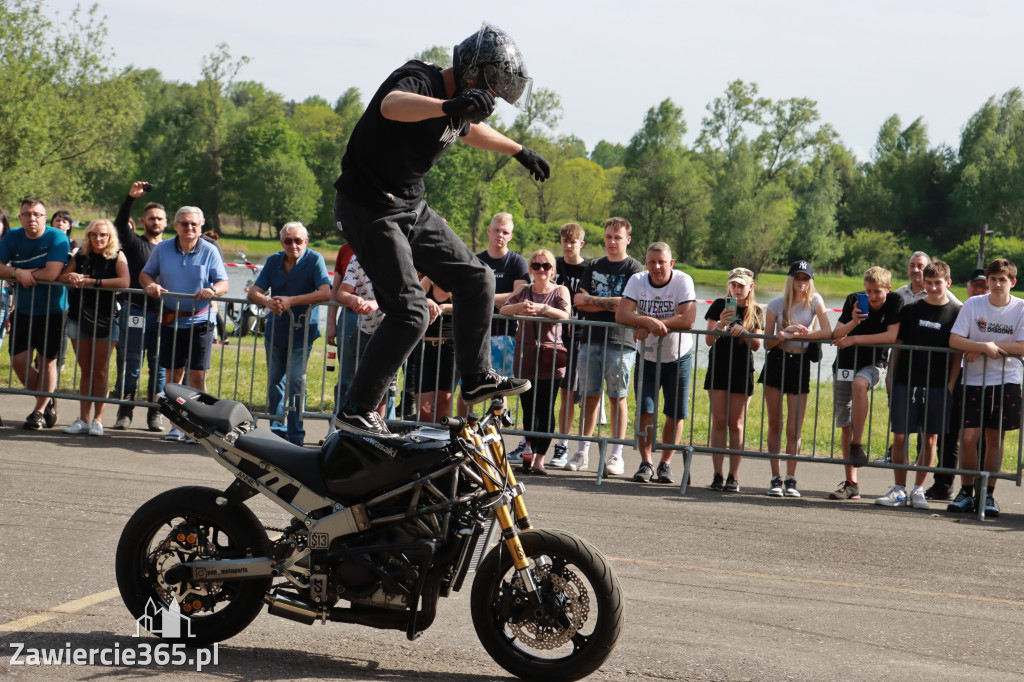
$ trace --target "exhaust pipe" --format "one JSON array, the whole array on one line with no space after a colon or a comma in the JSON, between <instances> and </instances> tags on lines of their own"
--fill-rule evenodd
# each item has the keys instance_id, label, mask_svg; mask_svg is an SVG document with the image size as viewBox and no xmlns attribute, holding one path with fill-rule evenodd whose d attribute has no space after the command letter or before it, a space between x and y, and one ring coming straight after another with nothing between
<instances>
[{"instance_id":1,"label":"exhaust pipe","mask_svg":"<svg viewBox=\"0 0 1024 682\"><path fill-rule=\"evenodd\" d=\"M263 598L264 602L268 605L268 613L274 615L308 625L312 625L319 618L324 618L319 609L315 606L286 595L266 593Z\"/></svg>"}]
</instances>

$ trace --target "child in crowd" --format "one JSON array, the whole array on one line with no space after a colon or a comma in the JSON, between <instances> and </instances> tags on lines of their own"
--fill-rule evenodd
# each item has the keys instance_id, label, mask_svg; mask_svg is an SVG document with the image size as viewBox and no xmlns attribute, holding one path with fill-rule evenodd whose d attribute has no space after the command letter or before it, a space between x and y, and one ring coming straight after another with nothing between
<instances>
[{"instance_id":1,"label":"child in crowd","mask_svg":"<svg viewBox=\"0 0 1024 682\"><path fill-rule=\"evenodd\" d=\"M960 372L960 354L947 353L951 331L960 309L960 303L947 299L947 288L951 283L949 266L941 261L933 261L923 268L923 283L927 296L907 305L901 311L897 339L907 346L924 346L944 349L938 352L895 348L892 355L892 388L890 396L890 421L893 434L892 460L895 465L906 463L908 434L924 434L923 466L934 466L939 435L946 433L953 401L953 395ZM927 471L915 472L915 485L909 495L906 491L907 469L893 469L894 484L886 495L875 500L875 504L892 507L908 505L918 509L930 509L923 485L927 476Z\"/></svg>"},{"instance_id":2,"label":"child in crowd","mask_svg":"<svg viewBox=\"0 0 1024 682\"><path fill-rule=\"evenodd\" d=\"M992 261L986 269L989 294L968 298L953 326L948 345L966 353L964 400L964 422L962 448L962 467L969 470L978 468L978 440L984 427L985 451L984 470L997 474L1001 467L1005 431L1019 429L1021 418L1021 365L1018 359L1007 360L1006 355L1024 355L1024 300L1009 294L1016 282L1017 268L1010 260L1000 258ZM950 512L972 512L978 503L973 496L974 476L963 475L961 491L947 507ZM995 479L989 479L984 508L986 515L999 516L999 508L994 499Z\"/></svg>"},{"instance_id":3,"label":"child in crowd","mask_svg":"<svg viewBox=\"0 0 1024 682\"><path fill-rule=\"evenodd\" d=\"M766 331L776 339L766 340L765 346L768 350L764 368L759 381L764 384L768 421L767 447L770 452L780 452L783 402L781 396L786 395L786 454L799 455L802 430L810 387L812 354L816 353L820 359L820 346L812 346L809 341L831 338L831 327L822 297L816 292L813 282L813 266L807 261L799 260L792 263L786 281L783 296L768 302ZM801 497L795 477L797 461L787 460L785 482L781 475L780 459L774 458L769 460L772 477L767 495L775 497Z\"/></svg>"},{"instance_id":4,"label":"child in crowd","mask_svg":"<svg viewBox=\"0 0 1024 682\"><path fill-rule=\"evenodd\" d=\"M568 288L571 300L575 297L588 262L581 256L581 250L584 244L585 233L583 227L574 222L568 222L561 227L559 236L562 255L556 259L556 272L555 283ZM558 433L569 434L574 420L578 396L576 392L578 378L576 368L580 345L584 332L583 326L571 325L571 339L567 338L568 360L565 376L561 379L559 388ZM568 440L564 438L555 443L551 466L562 469L568 461ZM578 319L577 309L573 305L571 318Z\"/></svg>"},{"instance_id":5,"label":"child in crowd","mask_svg":"<svg viewBox=\"0 0 1024 682\"><path fill-rule=\"evenodd\" d=\"M834 344L839 350L834 367L834 411L835 425L841 428L842 452L849 457L845 468L846 478L835 491L829 494L830 499L860 499L856 469L869 461L863 445L863 433L869 410L869 393L878 382L887 364L888 350L877 345L895 343L899 327L899 318L903 305L902 298L891 291L891 272L876 265L864 273L865 292L868 304L866 310L862 310L861 294L855 293L848 296L837 324L832 334Z\"/></svg>"},{"instance_id":6,"label":"child in crowd","mask_svg":"<svg viewBox=\"0 0 1024 682\"><path fill-rule=\"evenodd\" d=\"M753 393L753 351L760 349L760 338L750 338L749 334L762 334L765 326L764 309L755 302L753 273L745 268L735 268L729 272L727 290L730 302L723 298L716 299L705 314L709 331L728 332L727 335L705 335L705 341L710 346L709 369L705 377L704 389L710 391L711 409L711 447L725 449L728 430L730 450L744 450L744 423L750 397ZM714 473L711 489L728 492L739 492L738 471L742 455L730 454L728 479L722 479L724 453L712 453Z\"/></svg>"}]
</instances>

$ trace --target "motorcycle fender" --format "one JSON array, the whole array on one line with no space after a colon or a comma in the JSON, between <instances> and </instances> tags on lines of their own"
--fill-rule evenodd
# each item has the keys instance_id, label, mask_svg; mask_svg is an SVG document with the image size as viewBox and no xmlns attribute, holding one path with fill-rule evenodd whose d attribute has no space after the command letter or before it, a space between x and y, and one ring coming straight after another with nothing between
<instances>
[{"instance_id":1,"label":"motorcycle fender","mask_svg":"<svg viewBox=\"0 0 1024 682\"><path fill-rule=\"evenodd\" d=\"M229 580L261 579L277 575L273 568L274 561L268 557L254 557L252 558L225 560L204 560L181 564L170 569L164 574L164 580L170 584L219 581Z\"/></svg>"}]
</instances>

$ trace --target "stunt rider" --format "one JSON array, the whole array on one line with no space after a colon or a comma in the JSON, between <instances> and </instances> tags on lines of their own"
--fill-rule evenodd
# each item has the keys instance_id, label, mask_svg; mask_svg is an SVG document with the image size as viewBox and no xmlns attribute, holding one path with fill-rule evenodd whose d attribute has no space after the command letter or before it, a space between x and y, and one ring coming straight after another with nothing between
<instances>
[{"instance_id":1,"label":"stunt rider","mask_svg":"<svg viewBox=\"0 0 1024 682\"><path fill-rule=\"evenodd\" d=\"M355 127L342 160L342 174L336 182L335 219L371 281L384 319L367 345L335 423L339 429L378 437L391 435L385 423L375 411L394 376L418 342L430 321L426 296L418 280L417 269L452 296L456 365L462 377L462 396L468 405L499 396L520 394L530 388L530 381L499 375L491 369L489 335L494 294L494 276L425 202L423 177L457 138L478 149L512 155L540 182L550 177L550 167L543 157L482 123L493 112L497 96L525 112L532 88L520 51L507 33L485 22L480 30L454 47L453 67L445 69L413 59L386 78Z\"/></svg>"}]
</instances>

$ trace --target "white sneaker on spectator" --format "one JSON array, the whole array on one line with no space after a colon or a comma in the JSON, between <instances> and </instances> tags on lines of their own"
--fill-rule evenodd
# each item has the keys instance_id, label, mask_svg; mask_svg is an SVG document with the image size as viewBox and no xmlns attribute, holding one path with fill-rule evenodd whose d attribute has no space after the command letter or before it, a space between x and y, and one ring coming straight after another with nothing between
<instances>
[{"instance_id":1,"label":"white sneaker on spectator","mask_svg":"<svg viewBox=\"0 0 1024 682\"><path fill-rule=\"evenodd\" d=\"M102 422L96 419L89 425L89 436L102 436L104 433L104 428Z\"/></svg>"},{"instance_id":2,"label":"white sneaker on spectator","mask_svg":"<svg viewBox=\"0 0 1024 682\"><path fill-rule=\"evenodd\" d=\"M892 507L905 506L907 503L907 495L905 489L899 488L892 486L886 495L875 499L875 504L878 505Z\"/></svg>"},{"instance_id":3,"label":"white sneaker on spectator","mask_svg":"<svg viewBox=\"0 0 1024 682\"><path fill-rule=\"evenodd\" d=\"M176 427L172 427L170 431L162 437L164 440L171 441L181 442L185 440L185 436L183 432Z\"/></svg>"},{"instance_id":4,"label":"white sneaker on spectator","mask_svg":"<svg viewBox=\"0 0 1024 682\"><path fill-rule=\"evenodd\" d=\"M923 488L916 488L909 494L909 505L916 509L930 509L930 505L925 496L925 492Z\"/></svg>"},{"instance_id":5,"label":"white sneaker on spectator","mask_svg":"<svg viewBox=\"0 0 1024 682\"><path fill-rule=\"evenodd\" d=\"M605 475L624 475L624 461L621 455L612 454L608 458L605 465Z\"/></svg>"},{"instance_id":6,"label":"white sneaker on spectator","mask_svg":"<svg viewBox=\"0 0 1024 682\"><path fill-rule=\"evenodd\" d=\"M581 450L575 453L565 466L565 470L572 471L587 471L589 463L588 458L588 454Z\"/></svg>"},{"instance_id":7,"label":"white sneaker on spectator","mask_svg":"<svg viewBox=\"0 0 1024 682\"><path fill-rule=\"evenodd\" d=\"M90 429L89 424L80 418L63 429L63 433L75 435L88 433Z\"/></svg>"},{"instance_id":8,"label":"white sneaker on spectator","mask_svg":"<svg viewBox=\"0 0 1024 682\"><path fill-rule=\"evenodd\" d=\"M568 445L556 444L554 447L554 454L552 459L549 463L549 465L555 468L564 468L568 461Z\"/></svg>"}]
</instances>

